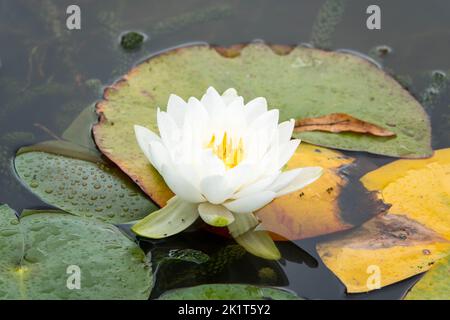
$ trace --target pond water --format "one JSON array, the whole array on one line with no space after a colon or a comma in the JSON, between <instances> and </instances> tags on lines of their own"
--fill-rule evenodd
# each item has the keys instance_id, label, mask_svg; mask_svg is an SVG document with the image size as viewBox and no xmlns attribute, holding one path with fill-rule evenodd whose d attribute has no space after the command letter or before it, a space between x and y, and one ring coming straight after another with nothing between
<instances>
[{"instance_id":1,"label":"pond water","mask_svg":"<svg viewBox=\"0 0 450 320\"><path fill-rule=\"evenodd\" d=\"M174 1L122 0L96 1L80 0L76 2L81 7L82 19L81 30L67 31L65 24L67 6L75 2L62 0L0 0L0 203L6 203L19 212L26 208L49 208L16 179L12 164L13 157L19 147L50 139L60 135L85 107L101 98L103 87L113 82L135 64L153 54L172 47L195 42L204 42L219 45L250 42L259 39L270 43L289 44L312 43L318 47L334 50L342 49L351 50L374 59L403 84L421 101L432 119L434 149L450 146L450 105L449 94L444 85L433 81L432 71L438 70L450 74L450 2L445 0L368 1L364 0L280 0L215 1L195 0ZM315 244L326 237L279 244L284 258L279 262L269 262L241 252L232 242L202 231L192 231L167 240L140 242L143 249L163 252L175 248L193 248L215 256L214 262L205 270L188 263L179 263L162 266L152 297L156 297L165 290L177 287L214 282L264 284L289 288L302 297L314 299L398 299L417 280L418 276L368 294L346 295L344 286L322 263L315 250ZM130 52L123 51L119 45L120 34L128 30L139 30L149 36L140 50ZM371 4L378 4L382 11L382 30L367 30L365 9ZM356 182L361 174L393 159L359 153L350 153L372 165L351 175L350 179ZM352 197L344 197L340 206L351 205ZM347 217L355 222L357 217Z\"/></svg>"}]
</instances>

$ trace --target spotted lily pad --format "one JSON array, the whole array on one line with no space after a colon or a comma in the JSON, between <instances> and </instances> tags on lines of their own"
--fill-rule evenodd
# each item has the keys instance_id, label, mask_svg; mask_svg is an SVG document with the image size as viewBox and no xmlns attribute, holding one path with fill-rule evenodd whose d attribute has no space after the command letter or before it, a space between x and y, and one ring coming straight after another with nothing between
<instances>
[{"instance_id":1,"label":"spotted lily pad","mask_svg":"<svg viewBox=\"0 0 450 320\"><path fill-rule=\"evenodd\" d=\"M174 93L185 99L191 96L200 97L210 85L221 91L233 87L249 101L260 96L267 97L269 106L280 110L280 120L318 117L334 113L342 113L392 131L396 136L384 137L354 133L305 132L295 133L295 136L313 144L342 149L368 152L396 157L420 158L430 156L430 126L428 117L418 102L392 78L369 62L350 54L299 47L268 46L261 44L252 44L244 47L216 48L205 45L175 49L154 57L133 69L121 80L105 90L104 99L96 105L100 120L93 128L96 143L102 152L132 177L153 200L162 206L173 196L157 172L151 166L139 148L133 130L134 125L146 126L157 133L156 112L157 107L165 108L170 94Z\"/></svg>"},{"instance_id":2,"label":"spotted lily pad","mask_svg":"<svg viewBox=\"0 0 450 320\"><path fill-rule=\"evenodd\" d=\"M237 284L209 284L205 285L201 285L193 287L177 289L165 293L158 299L165 300L298 300L299 298L296 294L290 291L282 289L269 287L260 287L251 285Z\"/></svg>"},{"instance_id":3,"label":"spotted lily pad","mask_svg":"<svg viewBox=\"0 0 450 320\"><path fill-rule=\"evenodd\" d=\"M24 212L19 220L13 211L4 204L0 209L0 299L148 299L152 285L152 275L149 260L141 249L132 241L120 232L115 226L57 211L32 211Z\"/></svg>"},{"instance_id":4,"label":"spotted lily pad","mask_svg":"<svg viewBox=\"0 0 450 320\"><path fill-rule=\"evenodd\" d=\"M114 223L122 223L142 218L157 209L156 205L147 197L140 190L132 181L118 169L113 167L103 160L94 152L76 145L60 141L52 141L20 149L15 159L15 168L20 178L28 185L30 189L44 201L56 207L73 214L86 217Z\"/></svg>"}]
</instances>

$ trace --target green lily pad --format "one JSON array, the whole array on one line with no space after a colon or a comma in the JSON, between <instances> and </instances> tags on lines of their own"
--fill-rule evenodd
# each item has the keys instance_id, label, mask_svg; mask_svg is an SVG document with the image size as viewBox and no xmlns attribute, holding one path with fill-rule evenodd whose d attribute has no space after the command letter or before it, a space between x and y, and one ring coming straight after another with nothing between
<instances>
[{"instance_id":1,"label":"green lily pad","mask_svg":"<svg viewBox=\"0 0 450 320\"><path fill-rule=\"evenodd\" d=\"M98 117L95 111L94 105L90 105L83 110L73 121L65 131L63 132L62 137L63 139L68 141L93 150L96 150L96 148L91 132L92 125L97 122Z\"/></svg>"},{"instance_id":2,"label":"green lily pad","mask_svg":"<svg viewBox=\"0 0 450 320\"><path fill-rule=\"evenodd\" d=\"M241 284L208 284L206 285L202 285L191 287L172 290L165 293L158 298L161 300L295 300L300 299L296 294L290 291L283 289L268 287L263 287Z\"/></svg>"},{"instance_id":3,"label":"green lily pad","mask_svg":"<svg viewBox=\"0 0 450 320\"><path fill-rule=\"evenodd\" d=\"M0 209L0 299L148 299L152 286L152 276L150 264L144 252L132 241L123 234L115 226L57 211L32 211L24 212L19 220L9 207L2 205Z\"/></svg>"},{"instance_id":4,"label":"green lily pad","mask_svg":"<svg viewBox=\"0 0 450 320\"><path fill-rule=\"evenodd\" d=\"M395 137L382 137L353 133L301 132L294 135L305 141L318 145L347 150L362 151L396 157L418 158L431 156L432 152L430 145L431 132L429 119L421 106L403 87L387 74L367 61L350 54L300 47L267 46L259 43L225 49L201 45L175 49L156 56L133 69L121 80L105 90L103 101L96 104L100 120L93 128L96 143L100 150L135 180L161 207L173 196L157 172L151 166L137 145L132 125L142 125L158 133L156 122L156 107L165 108L170 94L174 93L185 99L191 96L200 98L210 85L222 92L232 86L248 101L259 96L267 98L269 106L280 109L280 120L318 117L333 113L345 113L359 119L387 129L395 133Z\"/></svg>"},{"instance_id":5,"label":"green lily pad","mask_svg":"<svg viewBox=\"0 0 450 320\"><path fill-rule=\"evenodd\" d=\"M20 149L15 159L15 168L20 178L27 184L31 191L37 195L45 202L72 214L114 223L123 223L134 220L141 219L158 208L125 174L118 169L111 166L100 158L95 152L66 142L58 141L52 141Z\"/></svg>"},{"instance_id":6,"label":"green lily pad","mask_svg":"<svg viewBox=\"0 0 450 320\"><path fill-rule=\"evenodd\" d=\"M406 296L405 299L408 300L450 300L450 254L448 256L439 261L420 279Z\"/></svg>"}]
</instances>

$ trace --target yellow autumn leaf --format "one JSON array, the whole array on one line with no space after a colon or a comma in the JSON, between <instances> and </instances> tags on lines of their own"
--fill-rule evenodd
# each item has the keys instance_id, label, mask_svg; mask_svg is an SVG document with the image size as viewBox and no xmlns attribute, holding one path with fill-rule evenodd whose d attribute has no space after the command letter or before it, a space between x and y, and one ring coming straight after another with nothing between
<instances>
[{"instance_id":1,"label":"yellow autumn leaf","mask_svg":"<svg viewBox=\"0 0 450 320\"><path fill-rule=\"evenodd\" d=\"M398 160L365 175L361 180L365 187L371 191L379 190L379 198L392 205L388 212L372 219L350 233L327 242L321 243L316 247L320 256L329 269L333 271L346 286L349 293L364 292L391 284L428 270L434 262L446 256L450 249L450 149L435 151L434 157L423 160ZM370 270L378 270L377 276Z\"/></svg>"},{"instance_id":2,"label":"yellow autumn leaf","mask_svg":"<svg viewBox=\"0 0 450 320\"><path fill-rule=\"evenodd\" d=\"M256 212L257 217L262 221L262 228L273 233L272 237L276 240L288 239L293 240L301 239L348 229L353 226L341 219L338 198L347 182L345 177L339 173L339 169L354 162L354 158L347 157L337 151L304 143L301 143L295 154L287 164L287 171L298 167L319 166L324 169L323 176L312 184L298 191L276 199L268 205Z\"/></svg>"}]
</instances>

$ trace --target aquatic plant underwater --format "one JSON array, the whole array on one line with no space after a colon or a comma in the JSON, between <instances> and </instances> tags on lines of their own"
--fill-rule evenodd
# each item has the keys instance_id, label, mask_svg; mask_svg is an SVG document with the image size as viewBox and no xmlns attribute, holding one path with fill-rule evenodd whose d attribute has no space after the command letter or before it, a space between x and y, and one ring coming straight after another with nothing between
<instances>
[{"instance_id":1,"label":"aquatic plant underwater","mask_svg":"<svg viewBox=\"0 0 450 320\"><path fill-rule=\"evenodd\" d=\"M0 77L0 93L7 102L0 109L0 124L6 124L9 115L24 112L28 106L47 102L49 97L62 97L67 104L57 107L53 120L44 124L46 118L34 113L32 131L25 124L0 132L0 167L2 192L16 195L0 207L0 299L302 299L302 295L288 285L290 280L281 268L288 260L314 268L321 262L345 287L347 294L371 292L424 273L418 284L411 283L401 295L406 299L449 299L448 261L450 250L450 152L448 148L449 110L435 107L445 99L449 80L445 71L433 70L420 75L425 84L420 95L411 95L412 79L382 67L384 59L391 54L391 47L375 46L365 57L346 51L332 51L335 31L344 16L348 0L327 0L319 7L308 45L267 44L260 41L219 46L199 42L153 53L147 43L199 24L235 16L236 4L230 2L190 11L158 22L150 21L142 31L128 29L117 14L129 10L120 0L116 9L98 11L99 31L118 41L106 44L114 54L108 71L110 82L103 83L82 64L78 48L58 21L59 8L54 1L46 0L32 14L51 31L49 39L28 40L26 30L16 28L17 38L24 39L29 50L24 80ZM226 277L235 265L250 274L237 284ZM49 61L55 56L61 57L65 72L53 69ZM318 239L307 252L300 247L304 239ZM27 205L29 195L50 207ZM68 275L82 273L81 280ZM435 125L434 116L444 120Z\"/></svg>"}]
</instances>

